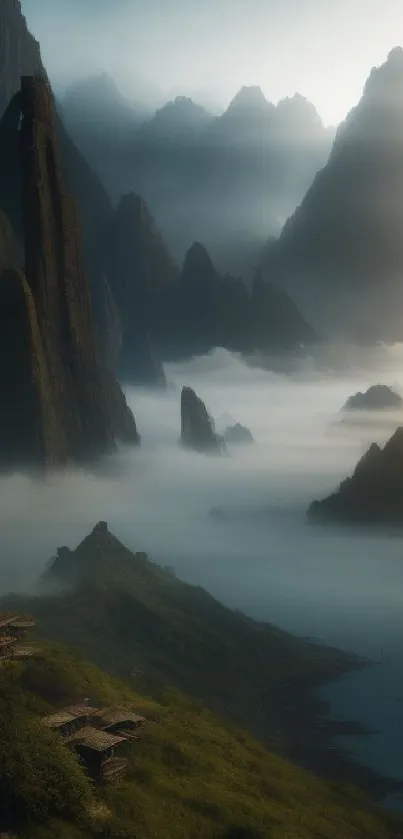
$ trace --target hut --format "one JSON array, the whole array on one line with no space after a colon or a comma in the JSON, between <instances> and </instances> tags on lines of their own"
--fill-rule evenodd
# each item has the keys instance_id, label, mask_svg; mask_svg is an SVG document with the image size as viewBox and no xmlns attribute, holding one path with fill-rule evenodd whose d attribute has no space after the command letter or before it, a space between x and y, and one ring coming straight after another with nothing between
<instances>
[{"instance_id":1,"label":"hut","mask_svg":"<svg viewBox=\"0 0 403 839\"><path fill-rule=\"evenodd\" d=\"M107 732L119 734L129 739L137 739L137 733L143 726L146 721L144 717L122 708L103 708L97 712L96 717L98 726Z\"/></svg>"},{"instance_id":2,"label":"hut","mask_svg":"<svg viewBox=\"0 0 403 839\"><path fill-rule=\"evenodd\" d=\"M14 613L0 613L0 635L11 634L12 625L15 620L19 617Z\"/></svg>"},{"instance_id":3,"label":"hut","mask_svg":"<svg viewBox=\"0 0 403 839\"><path fill-rule=\"evenodd\" d=\"M68 738L68 744L79 756L83 762L89 775L95 780L110 783L117 782L125 774L127 767L127 759L116 754L117 749L127 742L126 738L120 735L110 733L90 726L86 726Z\"/></svg>"},{"instance_id":4,"label":"hut","mask_svg":"<svg viewBox=\"0 0 403 839\"><path fill-rule=\"evenodd\" d=\"M9 634L0 635L0 661L9 659L13 657L15 649L15 645L17 642L16 638Z\"/></svg>"},{"instance_id":5,"label":"hut","mask_svg":"<svg viewBox=\"0 0 403 839\"><path fill-rule=\"evenodd\" d=\"M23 616L17 615L12 621L10 628L13 634L17 636L18 638L26 636L26 634L35 629L36 625L36 621L32 618L27 616Z\"/></svg>"},{"instance_id":6,"label":"hut","mask_svg":"<svg viewBox=\"0 0 403 839\"><path fill-rule=\"evenodd\" d=\"M45 717L42 721L44 725L54 731L58 732L62 737L67 738L72 736L88 725L89 722L97 709L93 709L86 705L78 705L76 706L70 706Z\"/></svg>"}]
</instances>

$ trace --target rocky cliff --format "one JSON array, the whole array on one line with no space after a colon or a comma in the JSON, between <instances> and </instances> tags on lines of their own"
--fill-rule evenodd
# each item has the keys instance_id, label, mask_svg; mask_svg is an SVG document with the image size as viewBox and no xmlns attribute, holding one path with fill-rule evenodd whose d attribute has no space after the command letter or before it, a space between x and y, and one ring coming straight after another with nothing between
<instances>
[{"instance_id":1,"label":"rocky cliff","mask_svg":"<svg viewBox=\"0 0 403 839\"><path fill-rule=\"evenodd\" d=\"M133 193L122 197L106 231L105 242L107 272L112 282L112 291L120 313L122 325L122 344L118 360L118 371L123 380L131 382L160 384L164 382L164 374L154 346L160 343L161 332L169 329L163 304L164 297L178 277L178 270L158 229L146 203L140 196Z\"/></svg>"},{"instance_id":2,"label":"rocky cliff","mask_svg":"<svg viewBox=\"0 0 403 839\"><path fill-rule=\"evenodd\" d=\"M188 356L209 352L213 348L221 346L233 351L246 353L289 350L299 345L315 342L318 336L301 314L288 294L271 283L264 282L261 272L256 273L251 291L240 279L226 275L222 276L215 267L205 247L200 243L194 243L186 254L179 281L167 288L163 308L169 331L165 327L163 344L164 352L169 357Z\"/></svg>"},{"instance_id":3,"label":"rocky cliff","mask_svg":"<svg viewBox=\"0 0 403 839\"><path fill-rule=\"evenodd\" d=\"M397 48L391 52L383 65L373 69L366 83L362 99L339 128L328 164L319 172L301 204L286 224L278 241L269 247L265 259L268 277L288 290L321 331L362 339L400 340L403 335L403 291L401 281L403 262L403 51Z\"/></svg>"},{"instance_id":4,"label":"rocky cliff","mask_svg":"<svg viewBox=\"0 0 403 839\"><path fill-rule=\"evenodd\" d=\"M22 14L20 0L2 0L0 12L0 116L2 116L9 102L13 96L20 88L21 76L26 75L32 75L46 77L41 58L39 45L29 31L24 17Z\"/></svg>"},{"instance_id":5,"label":"rocky cliff","mask_svg":"<svg viewBox=\"0 0 403 839\"><path fill-rule=\"evenodd\" d=\"M20 177L22 189L22 212L25 247L25 276L15 271L3 272L0 284L2 343L9 341L12 352L2 354L2 398L8 409L0 420L2 444L5 449L9 440L10 456L6 465L13 465L18 461L31 461L59 466L71 460L82 461L110 450L117 440L136 442L138 438L134 419L117 384L110 373L99 362L94 335L89 288L85 271L79 220L74 200L65 185L58 141L57 121L52 93L45 80L24 76L16 101L21 115L19 139Z\"/></svg>"},{"instance_id":6,"label":"rocky cliff","mask_svg":"<svg viewBox=\"0 0 403 839\"><path fill-rule=\"evenodd\" d=\"M181 443L186 447L204 453L219 453L225 450L226 446L224 441L220 436L215 433L213 420L210 416L204 403L190 387L183 387L181 397Z\"/></svg>"},{"instance_id":7,"label":"rocky cliff","mask_svg":"<svg viewBox=\"0 0 403 839\"><path fill-rule=\"evenodd\" d=\"M325 499L313 502L308 514L312 521L339 521L349 523L403 525L403 428L399 427L383 448L374 442L358 463L352 476L343 481L337 491Z\"/></svg>"}]
</instances>

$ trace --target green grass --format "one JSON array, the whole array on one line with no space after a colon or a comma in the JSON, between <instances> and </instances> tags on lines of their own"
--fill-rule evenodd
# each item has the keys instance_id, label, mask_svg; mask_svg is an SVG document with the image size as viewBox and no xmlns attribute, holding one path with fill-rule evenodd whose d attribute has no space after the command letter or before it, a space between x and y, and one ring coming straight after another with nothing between
<instances>
[{"instance_id":1,"label":"green grass","mask_svg":"<svg viewBox=\"0 0 403 839\"><path fill-rule=\"evenodd\" d=\"M279 686L291 682L290 696L297 695L300 686L308 686L344 673L347 668L347 657L335 651L305 643L270 625L257 623L225 607L201 588L185 584L141 554L134 555L105 529L97 527L74 552L68 552L57 559L47 578L47 587L41 597L9 600L4 606L35 614L40 635L76 648L109 672L131 679L134 688L158 696L167 684L198 699L212 710L248 728L286 754L290 748L288 722L283 718L286 710L278 699Z\"/></svg>"},{"instance_id":2,"label":"green grass","mask_svg":"<svg viewBox=\"0 0 403 839\"><path fill-rule=\"evenodd\" d=\"M375 839L395 839L403 835L401 824L369 804L362 793L330 786L268 751L244 731L221 723L198 703L176 692L166 691L159 701L138 695L125 684L114 679L62 647L45 644L42 659L0 666L0 689L2 718L10 719L6 727L0 725L2 815L11 803L19 819L13 830L24 839L86 839L99 836L108 839L237 839ZM79 765L57 738L41 728L39 717L54 707L79 700L85 696L98 703L125 705L140 711L148 720L140 742L125 746L129 764L128 777L121 786L104 790L92 787ZM9 776L12 767L13 790L2 785Z\"/></svg>"}]
</instances>

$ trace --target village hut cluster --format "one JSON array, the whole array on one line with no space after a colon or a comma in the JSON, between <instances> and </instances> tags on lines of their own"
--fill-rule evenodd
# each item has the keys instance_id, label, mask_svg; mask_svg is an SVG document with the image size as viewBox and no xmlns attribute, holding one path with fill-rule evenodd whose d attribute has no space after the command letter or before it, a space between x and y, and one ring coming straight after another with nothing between
<instances>
[{"instance_id":1,"label":"village hut cluster","mask_svg":"<svg viewBox=\"0 0 403 839\"><path fill-rule=\"evenodd\" d=\"M98 782L116 783L125 775L128 762L122 753L128 742L138 740L139 734L145 722L145 718L126 709L114 708L97 708L85 703L66 707L44 718L43 723L46 727L58 733L63 739L67 747L75 751L82 761L89 775Z\"/></svg>"},{"instance_id":2,"label":"village hut cluster","mask_svg":"<svg viewBox=\"0 0 403 839\"><path fill-rule=\"evenodd\" d=\"M17 660L32 656L35 651L34 647L26 641L27 636L35 629L36 623L33 618L19 614L13 613L0 613L0 662L10 660Z\"/></svg>"}]
</instances>

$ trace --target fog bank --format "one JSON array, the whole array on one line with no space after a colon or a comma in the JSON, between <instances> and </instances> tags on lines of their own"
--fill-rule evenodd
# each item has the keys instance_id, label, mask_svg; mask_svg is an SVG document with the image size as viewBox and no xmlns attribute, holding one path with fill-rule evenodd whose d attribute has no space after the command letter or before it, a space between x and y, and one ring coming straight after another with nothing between
<instances>
[{"instance_id":1,"label":"fog bank","mask_svg":"<svg viewBox=\"0 0 403 839\"><path fill-rule=\"evenodd\" d=\"M310 636L383 661L383 678L376 669L352 677L333 692L335 709L382 729L382 736L370 739L362 746L367 760L403 776L393 743L397 724L403 728L402 714L396 722L396 697L403 696L403 545L400 533L307 525L305 512L312 499L328 493L350 472L370 441L384 442L403 418L396 414L366 415L362 424L341 423L340 408L351 394L377 382L403 386L403 347L379 348L370 355L361 350L347 369L345 359L329 351L320 366L307 360L289 377L252 368L222 349L189 363L167 365L166 372L171 386L166 393L137 390L128 393L142 437L141 449L125 450L105 460L94 474L77 470L39 482L19 475L0 478L0 590L28 589L59 545L75 546L101 518L107 521L111 530L133 550L144 550L158 563L174 566L179 577L204 586L225 603L302 635ZM252 430L256 444L231 448L229 457L209 457L182 450L178 443L180 428L180 389L184 383L195 388L215 418L219 432L232 422L240 422ZM225 515L216 519L209 514L213 507L223 508Z\"/></svg>"}]
</instances>

